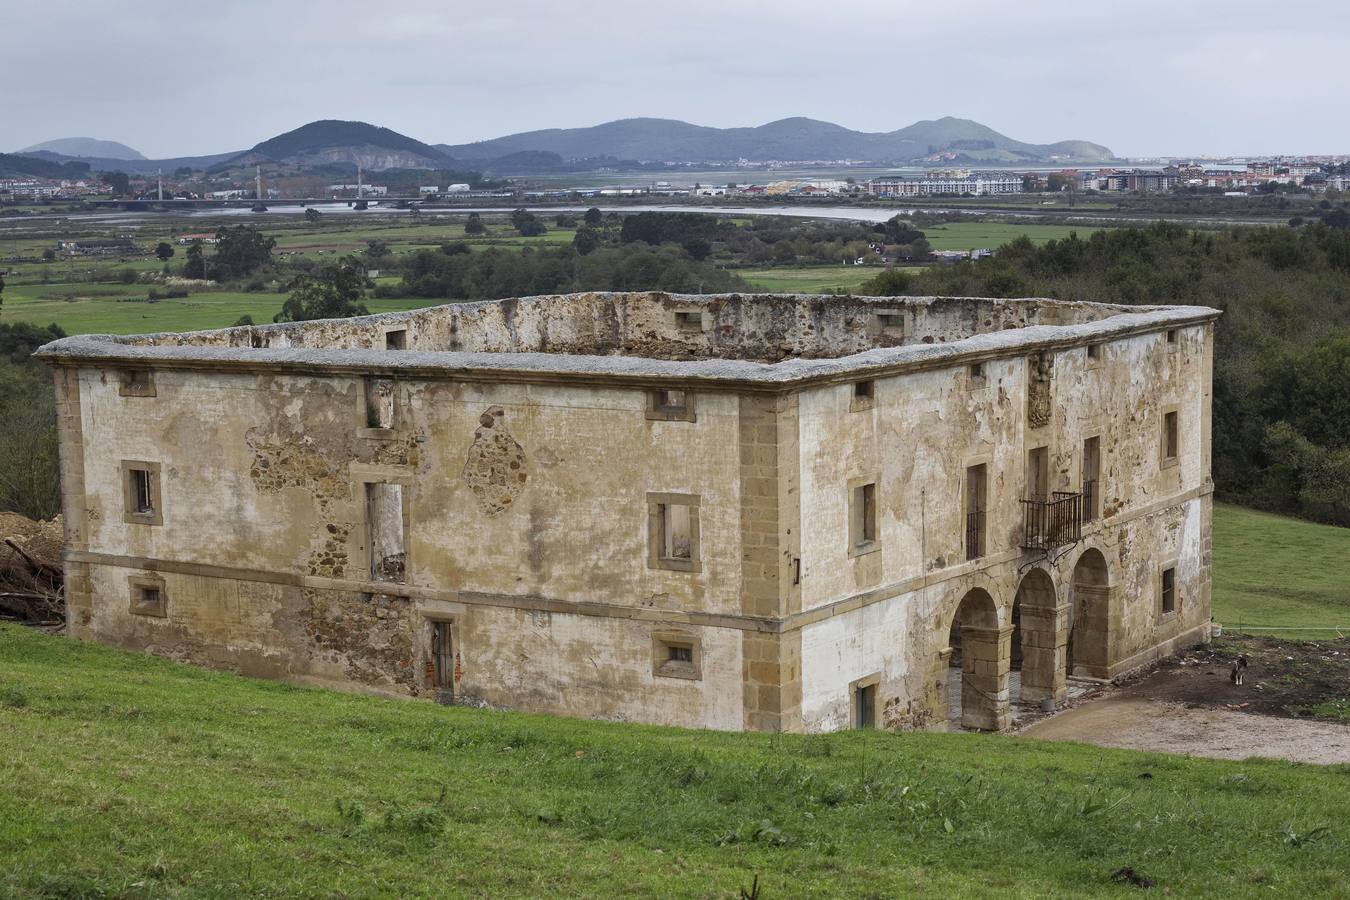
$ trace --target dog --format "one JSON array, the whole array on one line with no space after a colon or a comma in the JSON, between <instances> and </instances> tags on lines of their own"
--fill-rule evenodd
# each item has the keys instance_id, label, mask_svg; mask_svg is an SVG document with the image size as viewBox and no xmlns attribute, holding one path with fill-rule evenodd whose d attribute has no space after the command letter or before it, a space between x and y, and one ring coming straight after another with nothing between
<instances>
[{"instance_id":1,"label":"dog","mask_svg":"<svg viewBox=\"0 0 1350 900\"><path fill-rule=\"evenodd\" d=\"M1230 675L1231 682L1235 685L1243 685L1248 662L1246 656L1239 656L1237 660L1232 664Z\"/></svg>"}]
</instances>

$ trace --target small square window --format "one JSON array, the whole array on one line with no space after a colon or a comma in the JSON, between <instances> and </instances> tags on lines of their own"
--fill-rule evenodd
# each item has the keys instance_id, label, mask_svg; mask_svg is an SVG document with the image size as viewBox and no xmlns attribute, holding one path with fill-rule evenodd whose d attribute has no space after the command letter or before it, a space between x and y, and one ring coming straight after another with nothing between
<instances>
[{"instance_id":1,"label":"small square window","mask_svg":"<svg viewBox=\"0 0 1350 900\"><path fill-rule=\"evenodd\" d=\"M675 311L675 319L676 325L681 331L692 332L700 332L704 330L702 312L698 310L688 310L684 311Z\"/></svg>"},{"instance_id":2,"label":"small square window","mask_svg":"<svg viewBox=\"0 0 1350 900\"><path fill-rule=\"evenodd\" d=\"M1102 354L1102 345L1099 343L1091 343L1086 348L1086 353L1087 359L1091 362L1095 362L1100 361Z\"/></svg>"},{"instance_id":3,"label":"small square window","mask_svg":"<svg viewBox=\"0 0 1350 900\"><path fill-rule=\"evenodd\" d=\"M130 612L135 615L163 618L167 616L167 604L163 581L156 577L132 576L129 581L131 599Z\"/></svg>"},{"instance_id":4,"label":"small square window","mask_svg":"<svg viewBox=\"0 0 1350 900\"><path fill-rule=\"evenodd\" d=\"M122 461L122 468L124 487L124 521L129 524L161 525L163 520L162 516L160 482L160 463L141 461Z\"/></svg>"},{"instance_id":5,"label":"small square window","mask_svg":"<svg viewBox=\"0 0 1350 900\"><path fill-rule=\"evenodd\" d=\"M648 498L648 566L652 568L691 572L701 571L699 540L699 498L695 495L660 493L649 493Z\"/></svg>"},{"instance_id":6,"label":"small square window","mask_svg":"<svg viewBox=\"0 0 1350 900\"><path fill-rule=\"evenodd\" d=\"M1176 571L1174 567L1164 568L1161 574L1160 593L1160 600L1161 614L1165 616L1174 613L1176 609Z\"/></svg>"},{"instance_id":7,"label":"small square window","mask_svg":"<svg viewBox=\"0 0 1350 900\"><path fill-rule=\"evenodd\" d=\"M385 333L385 346L386 350L405 350L407 342L407 333L406 329L399 329L389 331Z\"/></svg>"},{"instance_id":8,"label":"small square window","mask_svg":"<svg viewBox=\"0 0 1350 900\"><path fill-rule=\"evenodd\" d=\"M696 637L687 633L677 631L653 633L653 674L657 676L695 680L701 679L701 652L699 642Z\"/></svg>"},{"instance_id":9,"label":"small square window","mask_svg":"<svg viewBox=\"0 0 1350 900\"><path fill-rule=\"evenodd\" d=\"M968 365L967 370L968 385L972 388L980 388L986 385L986 365L982 362L973 362Z\"/></svg>"},{"instance_id":10,"label":"small square window","mask_svg":"<svg viewBox=\"0 0 1350 900\"><path fill-rule=\"evenodd\" d=\"M1169 349L1174 349L1177 347L1179 340L1179 333L1178 329L1169 329L1166 333L1166 341L1169 346Z\"/></svg>"},{"instance_id":11,"label":"small square window","mask_svg":"<svg viewBox=\"0 0 1350 900\"><path fill-rule=\"evenodd\" d=\"M658 421L683 421L692 422L696 420L694 408L694 396L692 392L679 389L656 389L648 392L648 401L646 409L646 419Z\"/></svg>"},{"instance_id":12,"label":"small square window","mask_svg":"<svg viewBox=\"0 0 1350 900\"><path fill-rule=\"evenodd\" d=\"M888 337L903 337L904 329L904 313L900 310L881 310L874 313L874 318L880 331Z\"/></svg>"},{"instance_id":13,"label":"small square window","mask_svg":"<svg viewBox=\"0 0 1350 900\"><path fill-rule=\"evenodd\" d=\"M120 375L119 395L126 397L156 397L156 390L153 371L146 369L121 370Z\"/></svg>"}]
</instances>

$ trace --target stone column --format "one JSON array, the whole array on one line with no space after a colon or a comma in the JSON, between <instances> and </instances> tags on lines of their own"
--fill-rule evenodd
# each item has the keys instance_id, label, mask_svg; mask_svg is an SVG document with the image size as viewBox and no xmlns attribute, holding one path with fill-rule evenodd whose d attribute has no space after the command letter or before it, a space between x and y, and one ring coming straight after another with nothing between
<instances>
[{"instance_id":1,"label":"stone column","mask_svg":"<svg viewBox=\"0 0 1350 900\"><path fill-rule=\"evenodd\" d=\"M1021 611L1021 626L1023 638L1021 680L1021 700L1025 702L1038 702L1050 697L1059 705L1066 697L1068 618L1069 604L1054 607L1023 607Z\"/></svg>"},{"instance_id":2,"label":"stone column","mask_svg":"<svg viewBox=\"0 0 1350 900\"><path fill-rule=\"evenodd\" d=\"M1010 697L1008 684L1011 658L1011 637L1013 630L1012 625L990 628L963 625L961 629L962 641L962 723L963 727L989 731L1005 730L1010 724Z\"/></svg>"}]
</instances>

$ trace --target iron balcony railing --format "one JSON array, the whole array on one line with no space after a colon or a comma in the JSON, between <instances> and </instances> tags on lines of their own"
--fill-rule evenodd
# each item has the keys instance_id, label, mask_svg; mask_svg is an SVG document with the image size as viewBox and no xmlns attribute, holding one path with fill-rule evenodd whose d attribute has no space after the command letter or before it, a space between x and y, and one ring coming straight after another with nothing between
<instances>
[{"instance_id":1,"label":"iron balcony railing","mask_svg":"<svg viewBox=\"0 0 1350 900\"><path fill-rule=\"evenodd\" d=\"M985 554L985 519L986 515L984 510L967 513L965 547L967 560L977 559Z\"/></svg>"},{"instance_id":2,"label":"iron balcony railing","mask_svg":"<svg viewBox=\"0 0 1350 900\"><path fill-rule=\"evenodd\" d=\"M1021 501L1024 513L1024 531L1022 545L1023 549L1049 551L1077 541L1081 538L1082 493L1055 491L1050 499L1025 499Z\"/></svg>"}]
</instances>

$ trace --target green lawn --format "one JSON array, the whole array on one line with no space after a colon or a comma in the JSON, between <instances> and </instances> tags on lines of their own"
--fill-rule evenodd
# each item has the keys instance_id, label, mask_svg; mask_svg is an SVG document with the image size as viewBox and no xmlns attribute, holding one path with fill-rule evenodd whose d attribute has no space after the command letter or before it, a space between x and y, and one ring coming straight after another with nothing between
<instances>
[{"instance_id":1,"label":"green lawn","mask_svg":"<svg viewBox=\"0 0 1350 900\"><path fill-rule=\"evenodd\" d=\"M1317 524L1217 503L1214 508L1213 575L1213 615L1226 629L1260 631L1260 626L1279 627L1342 628L1350 635L1350 529ZM1270 632L1284 637L1327 637L1335 634L1327 629L1303 632Z\"/></svg>"},{"instance_id":2,"label":"green lawn","mask_svg":"<svg viewBox=\"0 0 1350 900\"><path fill-rule=\"evenodd\" d=\"M1136 890L1110 881L1123 865L1156 881L1160 892L1188 896L1329 896L1343 892L1350 866L1350 808L1343 802L1350 769L1268 761L1222 762L995 736L858 732L816 737L723 734L578 721L375 698L255 681L0 624L0 896L120 897L369 896L579 896L733 897L758 874L762 898L931 896L1034 897L1128 896Z\"/></svg>"},{"instance_id":3,"label":"green lawn","mask_svg":"<svg viewBox=\"0 0 1350 900\"><path fill-rule=\"evenodd\" d=\"M858 286L882 271L882 267L827 265L815 266L788 266L752 269L739 269L733 270L756 289L777 293L845 293L857 290Z\"/></svg>"},{"instance_id":4,"label":"green lawn","mask_svg":"<svg viewBox=\"0 0 1350 900\"><path fill-rule=\"evenodd\" d=\"M1052 240L1063 239L1074 233L1085 239L1100 228L1094 226L1021 224L1011 224L984 222L956 222L947 224L925 226L921 229L934 249L947 250L994 249L1024 234L1037 244L1042 244Z\"/></svg>"}]
</instances>

